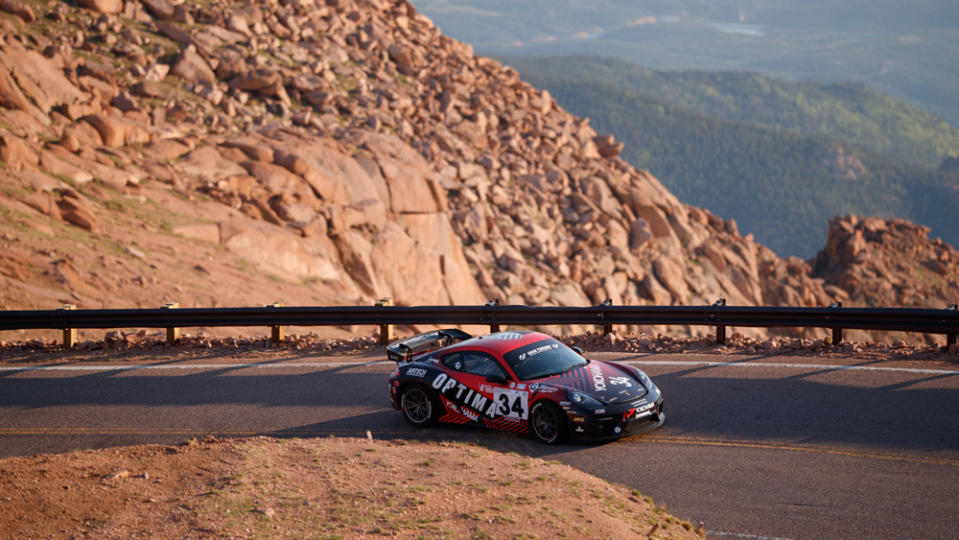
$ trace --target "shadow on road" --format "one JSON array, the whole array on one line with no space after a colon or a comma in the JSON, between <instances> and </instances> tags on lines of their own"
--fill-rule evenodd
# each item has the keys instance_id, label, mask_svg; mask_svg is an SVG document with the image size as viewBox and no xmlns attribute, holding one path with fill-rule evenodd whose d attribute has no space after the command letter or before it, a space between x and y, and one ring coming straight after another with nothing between
<instances>
[{"instance_id":1,"label":"shadow on road","mask_svg":"<svg viewBox=\"0 0 959 540\"><path fill-rule=\"evenodd\" d=\"M442 427L424 431L407 428L399 413L389 409L385 373L366 373L340 368L296 374L238 370L226 364L223 369L174 375L126 371L88 373L68 377L30 374L0 378L0 419L16 411L55 408L50 414L64 414L59 408L80 406L155 407L158 414L165 407L223 406L223 415L240 431L246 416L259 418L257 425L264 425L265 408L276 412L276 423L282 425L285 408L299 411L295 421L302 421L303 407L315 407L317 422L287 431L341 432L364 437L367 429L399 438L441 438L477 442L535 455L549 455L563 450L545 448L528 439L477 428ZM929 387L928 382L942 377L896 379L895 383L878 386L829 384L807 378L712 378L690 370L653 376L665 394L669 434L754 440L783 439L802 442L847 444L906 450L959 450L959 432L955 428L955 418L959 417L959 388Z\"/></svg>"}]
</instances>

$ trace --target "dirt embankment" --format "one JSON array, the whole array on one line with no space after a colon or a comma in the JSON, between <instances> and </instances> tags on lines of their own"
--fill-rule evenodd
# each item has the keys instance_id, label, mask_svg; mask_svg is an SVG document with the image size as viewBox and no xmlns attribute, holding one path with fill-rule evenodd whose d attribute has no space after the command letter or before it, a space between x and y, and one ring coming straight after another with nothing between
<instances>
[{"instance_id":1,"label":"dirt embankment","mask_svg":"<svg viewBox=\"0 0 959 540\"><path fill-rule=\"evenodd\" d=\"M360 538L385 536L411 538L700 538L692 524L676 519L635 490L615 485L560 463L491 451L471 444L387 442L365 439L278 439L259 437L250 439L190 441L179 446L139 446L0 460L0 530L4 538L263 538Z\"/></svg>"}]
</instances>

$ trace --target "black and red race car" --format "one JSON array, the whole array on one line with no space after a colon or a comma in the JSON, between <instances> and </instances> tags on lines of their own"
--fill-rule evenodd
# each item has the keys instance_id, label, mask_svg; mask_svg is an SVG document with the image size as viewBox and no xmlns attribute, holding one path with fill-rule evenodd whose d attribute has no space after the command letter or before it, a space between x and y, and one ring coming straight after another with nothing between
<instances>
[{"instance_id":1,"label":"black and red race car","mask_svg":"<svg viewBox=\"0 0 959 540\"><path fill-rule=\"evenodd\" d=\"M654 429L664 424L663 398L658 388L643 371L628 365L584 358L581 351L572 349L548 335L532 331L504 331L474 338L456 328L425 333L393 343L387 349L388 357L398 363L389 380L391 402L414 427L426 427L435 423L476 424L494 429L531 434L541 442L553 444L568 438L607 439Z\"/></svg>"}]
</instances>

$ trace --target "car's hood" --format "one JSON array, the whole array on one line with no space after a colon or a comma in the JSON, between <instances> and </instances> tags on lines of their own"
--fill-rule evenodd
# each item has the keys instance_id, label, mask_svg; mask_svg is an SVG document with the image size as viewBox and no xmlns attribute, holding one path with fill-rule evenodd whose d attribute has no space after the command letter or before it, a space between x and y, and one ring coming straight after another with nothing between
<instances>
[{"instance_id":1,"label":"car's hood","mask_svg":"<svg viewBox=\"0 0 959 540\"><path fill-rule=\"evenodd\" d=\"M550 384L559 384L569 389L586 393L609 403L618 403L638 398L643 396L648 392L637 380L619 368L601 361L593 360L587 365L548 379Z\"/></svg>"}]
</instances>

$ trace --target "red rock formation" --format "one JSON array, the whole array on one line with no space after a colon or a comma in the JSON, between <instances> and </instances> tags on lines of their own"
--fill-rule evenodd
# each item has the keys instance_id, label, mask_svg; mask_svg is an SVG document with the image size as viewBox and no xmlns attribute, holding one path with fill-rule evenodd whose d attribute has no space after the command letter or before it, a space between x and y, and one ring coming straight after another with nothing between
<instances>
[{"instance_id":1,"label":"red rock formation","mask_svg":"<svg viewBox=\"0 0 959 540\"><path fill-rule=\"evenodd\" d=\"M365 303L386 295L408 304L479 303L494 297L504 303L583 305L611 299L618 304L706 304L724 296L730 305L824 305L850 296L812 276L803 261L781 259L739 232L734 222L681 203L648 172L635 169L617 157L623 145L559 108L549 95L521 81L516 72L445 36L406 1L209 2L171 7L166 1L126 2L120 18L116 2L89 1L82 8L59 2L44 6L50 30L43 33L26 24L25 36L7 32L0 46L0 120L12 128L0 138L7 185L57 198L61 213L39 211L28 220L56 231L62 218L103 238L85 238L94 253L71 262L76 272L95 274L111 243L135 233L168 247L163 231L194 243L194 250L138 271L154 272L157 282L139 280L137 287L153 286L167 296L190 294L210 304L206 286L217 290L221 306L233 298L219 289L233 270L224 261L217 284L192 274L198 265L212 275L210 259L236 257L252 265L246 273L288 285L288 304L314 302ZM66 201L71 189L85 197L85 208ZM108 301L81 297L81 305ZM62 248L82 252L79 243Z\"/></svg>"}]
</instances>

